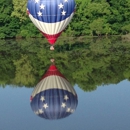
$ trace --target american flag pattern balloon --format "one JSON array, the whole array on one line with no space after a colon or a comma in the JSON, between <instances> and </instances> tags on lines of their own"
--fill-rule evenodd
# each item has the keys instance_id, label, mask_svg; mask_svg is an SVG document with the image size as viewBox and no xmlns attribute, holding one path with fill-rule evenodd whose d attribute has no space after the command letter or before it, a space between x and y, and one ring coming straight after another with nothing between
<instances>
[{"instance_id":1,"label":"american flag pattern balloon","mask_svg":"<svg viewBox=\"0 0 130 130\"><path fill-rule=\"evenodd\" d=\"M63 30L64 30L71 20L74 14L75 8L75 1L73 0L28 0L27 7L27 11L29 16L31 20L34 24L48 40L51 45L53 45L56 41L57 39L60 35Z\"/></svg>"},{"instance_id":2,"label":"american flag pattern balloon","mask_svg":"<svg viewBox=\"0 0 130 130\"><path fill-rule=\"evenodd\" d=\"M78 102L77 95L74 89L70 84L66 78L60 73L55 65L51 65L48 70L34 89L31 96L31 107L35 114L43 118L48 119L59 119L64 118L68 116L73 113L76 109Z\"/></svg>"}]
</instances>

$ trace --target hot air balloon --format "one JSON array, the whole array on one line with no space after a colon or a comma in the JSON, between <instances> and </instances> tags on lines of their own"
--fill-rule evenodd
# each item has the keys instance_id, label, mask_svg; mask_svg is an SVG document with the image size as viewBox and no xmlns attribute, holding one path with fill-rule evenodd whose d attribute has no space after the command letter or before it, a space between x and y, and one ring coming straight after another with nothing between
<instances>
[{"instance_id":1,"label":"hot air balloon","mask_svg":"<svg viewBox=\"0 0 130 130\"><path fill-rule=\"evenodd\" d=\"M35 114L43 118L52 120L55 119L59 119L64 118L68 116L73 113L76 109L78 102L77 95L74 89L70 84L66 78L62 75L54 64L52 64L47 71L43 76L32 92L30 100L31 100L30 104L32 109Z\"/></svg>"},{"instance_id":2,"label":"hot air balloon","mask_svg":"<svg viewBox=\"0 0 130 130\"><path fill-rule=\"evenodd\" d=\"M27 7L27 12L29 16L29 17L34 24L47 39L52 46L53 46L57 39L59 37L63 30L64 30L71 20L74 14L75 8L75 1L73 0L28 0Z\"/></svg>"}]
</instances>

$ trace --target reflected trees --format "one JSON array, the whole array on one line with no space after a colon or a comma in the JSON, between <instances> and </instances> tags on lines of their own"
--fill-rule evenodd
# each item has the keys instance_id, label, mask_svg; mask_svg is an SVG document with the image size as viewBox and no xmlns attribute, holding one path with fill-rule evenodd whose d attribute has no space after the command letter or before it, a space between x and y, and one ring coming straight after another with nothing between
<instances>
[{"instance_id":1,"label":"reflected trees","mask_svg":"<svg viewBox=\"0 0 130 130\"><path fill-rule=\"evenodd\" d=\"M0 44L1 48L0 49L0 66L1 66L0 70L1 74L0 79L0 84L12 84L17 86L22 85L28 87L34 87L39 80L43 73L47 68L50 63L50 58L54 58L58 68L67 78L72 85L78 84L79 87L85 91L90 91L95 90L98 86L110 84L116 84L125 79L130 80L130 57L129 53L130 47L130 42L124 42L119 39L115 38L111 39L104 38L100 39L93 39L83 38L79 39L77 38L76 40L72 39L62 39L58 40L56 47L54 52L49 51L49 46L45 43L48 41L40 39L33 40L31 39L12 41L1 41Z\"/></svg>"}]
</instances>

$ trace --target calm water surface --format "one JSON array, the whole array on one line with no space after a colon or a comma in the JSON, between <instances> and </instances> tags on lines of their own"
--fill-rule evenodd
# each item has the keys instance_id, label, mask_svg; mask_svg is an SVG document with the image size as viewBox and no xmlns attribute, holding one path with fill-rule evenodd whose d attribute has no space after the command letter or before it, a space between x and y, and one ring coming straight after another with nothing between
<instances>
[{"instance_id":1,"label":"calm water surface","mask_svg":"<svg viewBox=\"0 0 130 130\"><path fill-rule=\"evenodd\" d=\"M75 112L71 115L70 116L60 120L47 120L39 117L34 114L31 109L29 100L31 93L33 89L31 88L24 88L26 87L19 88L15 88L8 86L4 88L0 88L0 101L1 105L0 110L0 129L3 130L42 130L40 129L51 130L53 129L58 130L67 130L71 129L78 130L86 130L84 129L93 130L129 130L130 128L130 122L129 124L130 116L130 83L126 80L125 80L115 85L101 86L97 88L97 90L90 92L85 92L80 89L77 85L75 85L75 89L77 93L78 97L78 106Z\"/></svg>"},{"instance_id":2,"label":"calm water surface","mask_svg":"<svg viewBox=\"0 0 130 130\"><path fill-rule=\"evenodd\" d=\"M107 39L99 39L95 40L87 39L83 39L79 41L75 41L71 39L70 41L63 40L61 45L59 42L56 44L54 53L50 52L48 44L45 43L41 40L16 40L0 41L0 130L130 130L130 52L129 54L130 46L130 42L123 42L115 40ZM41 77L50 65L50 58L55 58L57 67L73 86L78 96L78 104L77 108L75 112L69 116L65 118L57 120L49 120L38 117L40 116L35 115L31 108L30 103L30 95L31 95L35 85L36 85Z\"/></svg>"}]
</instances>

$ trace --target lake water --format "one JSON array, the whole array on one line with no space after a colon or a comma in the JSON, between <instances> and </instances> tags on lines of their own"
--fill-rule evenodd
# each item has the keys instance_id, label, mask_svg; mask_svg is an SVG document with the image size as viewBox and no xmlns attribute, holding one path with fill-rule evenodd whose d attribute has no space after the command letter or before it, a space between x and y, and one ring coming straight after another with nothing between
<instances>
[{"instance_id":1,"label":"lake water","mask_svg":"<svg viewBox=\"0 0 130 130\"><path fill-rule=\"evenodd\" d=\"M2 41L1 43L0 67L1 65L0 73L1 71L0 80L0 130L57 130L114 130L130 130L130 80L130 66L129 53L130 44L127 42L123 43L119 43L111 44L115 41L110 42L107 38L108 43L107 41L105 45L102 44L103 41L99 42L93 42L90 44L83 44L71 43L71 46L67 44L64 48L63 45L58 44L55 48L56 49L55 53L49 53L48 46L40 45L36 45L36 43L32 41L30 42L21 41L20 43L15 41ZM69 81L74 87L78 97L78 104L76 109L74 113L67 117L62 119L54 120L50 120L42 118L34 114L31 108L30 103L30 95L31 95L35 85L36 85L41 77L50 65L50 59L52 56L55 58L57 67L62 73Z\"/></svg>"},{"instance_id":2,"label":"lake water","mask_svg":"<svg viewBox=\"0 0 130 130\"><path fill-rule=\"evenodd\" d=\"M75 85L75 89L77 93L78 97L78 105L76 111L71 115L70 116L60 120L47 120L39 117L35 115L31 109L30 104L30 100L29 100L31 93L33 89L29 88L21 87L23 88L13 88L9 86L6 86L6 88L0 88L0 101L1 105L0 110L0 129L3 130L39 130L43 129L50 130L54 129L57 130L66 130L70 129L79 130L86 130L84 129L93 130L129 130L130 128L130 122L129 124L130 116L130 83L126 80L125 80L120 83L116 85L100 86L97 90L90 92L86 92L82 91L79 87Z\"/></svg>"}]
</instances>

